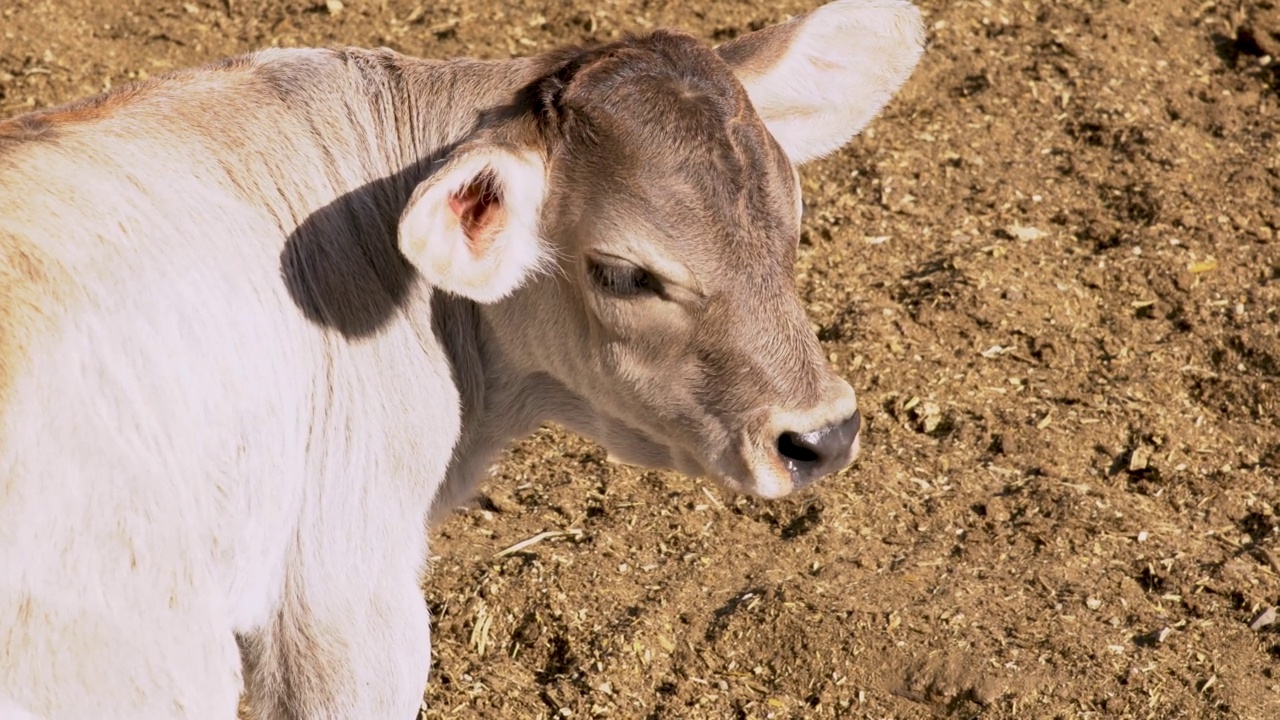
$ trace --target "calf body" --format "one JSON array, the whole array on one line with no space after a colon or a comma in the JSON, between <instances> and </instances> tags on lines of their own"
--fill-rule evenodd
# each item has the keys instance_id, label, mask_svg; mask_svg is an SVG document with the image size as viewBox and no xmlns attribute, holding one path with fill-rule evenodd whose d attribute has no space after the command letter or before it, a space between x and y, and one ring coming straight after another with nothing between
<instances>
[{"instance_id":1,"label":"calf body","mask_svg":"<svg viewBox=\"0 0 1280 720\"><path fill-rule=\"evenodd\" d=\"M251 662L250 686L297 701L299 716L410 717L417 706L428 663L428 621L418 582L425 555L424 515L446 467L459 427L458 397L448 360L431 327L430 291L396 253L395 221L438 148L446 147L470 128L449 116L407 138L394 119L407 116L408 91L389 85L396 58L379 52L278 51L141 87L129 99L27 119L42 136L0 152L0 245L5 277L0 525L0 620L6 628L0 695L48 717L233 716L241 685L238 634ZM422 87L465 117L502 101L501 88L479 85L451 98L448 88ZM467 64L415 66L423 83L493 77L493 66ZM290 664L308 670L290 678Z\"/></svg>"},{"instance_id":2,"label":"calf body","mask_svg":"<svg viewBox=\"0 0 1280 720\"><path fill-rule=\"evenodd\" d=\"M93 100L0 123L0 565L0 717L234 717L241 690L259 717L413 717L429 670L429 622L419 586L428 521L465 499L502 446L549 419L583 432L626 461L714 476L729 486L773 497L847 464L856 451L857 415L852 390L826 367L790 283L799 206L793 164L839 146L868 121L910 72L920 51L919 17L905 2L848 0L713 51L671 32L507 62L427 62L383 50L271 50L167 77ZM866 66L844 45L885 55ZM681 152L654 145L663 136L677 140ZM861 85L852 97L829 83Z\"/></svg>"}]
</instances>

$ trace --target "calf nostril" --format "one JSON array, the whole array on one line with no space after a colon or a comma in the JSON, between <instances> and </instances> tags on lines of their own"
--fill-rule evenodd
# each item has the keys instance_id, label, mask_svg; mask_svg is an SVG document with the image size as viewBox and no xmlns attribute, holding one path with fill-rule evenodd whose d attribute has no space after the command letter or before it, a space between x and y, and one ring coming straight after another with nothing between
<instances>
[{"instance_id":1,"label":"calf nostril","mask_svg":"<svg viewBox=\"0 0 1280 720\"><path fill-rule=\"evenodd\" d=\"M783 432L776 441L777 451L791 475L794 487L804 487L820 477L840 469L849 461L855 439L859 433L861 424L860 412L855 411L851 416L840 422L814 431L799 433L791 431Z\"/></svg>"},{"instance_id":2,"label":"calf nostril","mask_svg":"<svg viewBox=\"0 0 1280 720\"><path fill-rule=\"evenodd\" d=\"M778 438L777 445L778 452L784 458L799 463L815 463L821 460L821 456L813 444L803 436L790 432L785 432Z\"/></svg>"}]
</instances>

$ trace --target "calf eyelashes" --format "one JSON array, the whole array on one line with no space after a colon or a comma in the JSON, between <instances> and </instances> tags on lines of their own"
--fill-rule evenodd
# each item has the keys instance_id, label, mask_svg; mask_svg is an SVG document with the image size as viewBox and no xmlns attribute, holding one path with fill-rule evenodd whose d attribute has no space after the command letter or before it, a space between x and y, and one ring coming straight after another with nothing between
<instances>
[{"instance_id":1,"label":"calf eyelashes","mask_svg":"<svg viewBox=\"0 0 1280 720\"><path fill-rule=\"evenodd\" d=\"M597 288L609 295L621 298L634 298L642 296L664 296L664 286L655 274L641 267L620 261L605 261L589 258L587 261L588 275Z\"/></svg>"}]
</instances>

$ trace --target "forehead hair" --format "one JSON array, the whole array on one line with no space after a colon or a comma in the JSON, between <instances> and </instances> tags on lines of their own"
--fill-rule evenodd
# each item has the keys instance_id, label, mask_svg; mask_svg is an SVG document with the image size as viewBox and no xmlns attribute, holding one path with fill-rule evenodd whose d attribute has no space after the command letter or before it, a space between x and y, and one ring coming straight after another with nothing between
<instances>
[{"instance_id":1,"label":"forehead hair","mask_svg":"<svg viewBox=\"0 0 1280 720\"><path fill-rule=\"evenodd\" d=\"M749 101L726 64L711 51L689 36L669 31L659 31L643 36L630 35L615 43L580 52L559 69L556 79L563 83L563 90L553 99L561 109L599 123L635 122L636 129L658 125L668 131L667 140L683 143L704 142L735 118L746 113Z\"/></svg>"},{"instance_id":2,"label":"forehead hair","mask_svg":"<svg viewBox=\"0 0 1280 720\"><path fill-rule=\"evenodd\" d=\"M538 113L566 154L597 183L622 189L621 195L639 200L658 213L673 213L684 221L697 217L733 238L764 235L776 241L782 235L788 247L795 230L795 187L791 165L751 106L749 98L730 68L715 52L687 34L659 31L594 48L566 50L553 59L553 68L535 88Z\"/></svg>"}]
</instances>

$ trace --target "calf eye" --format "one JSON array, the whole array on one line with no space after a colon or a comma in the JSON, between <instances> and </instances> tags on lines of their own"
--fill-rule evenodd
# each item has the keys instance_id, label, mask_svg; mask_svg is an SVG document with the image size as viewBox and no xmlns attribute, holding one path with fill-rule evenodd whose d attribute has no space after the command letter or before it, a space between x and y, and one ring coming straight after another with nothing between
<instances>
[{"instance_id":1,"label":"calf eye","mask_svg":"<svg viewBox=\"0 0 1280 720\"><path fill-rule=\"evenodd\" d=\"M662 295L662 284L654 274L642 268L627 264L607 264L593 259L588 261L588 271L592 281L602 290L617 297L634 297L647 294Z\"/></svg>"}]
</instances>

